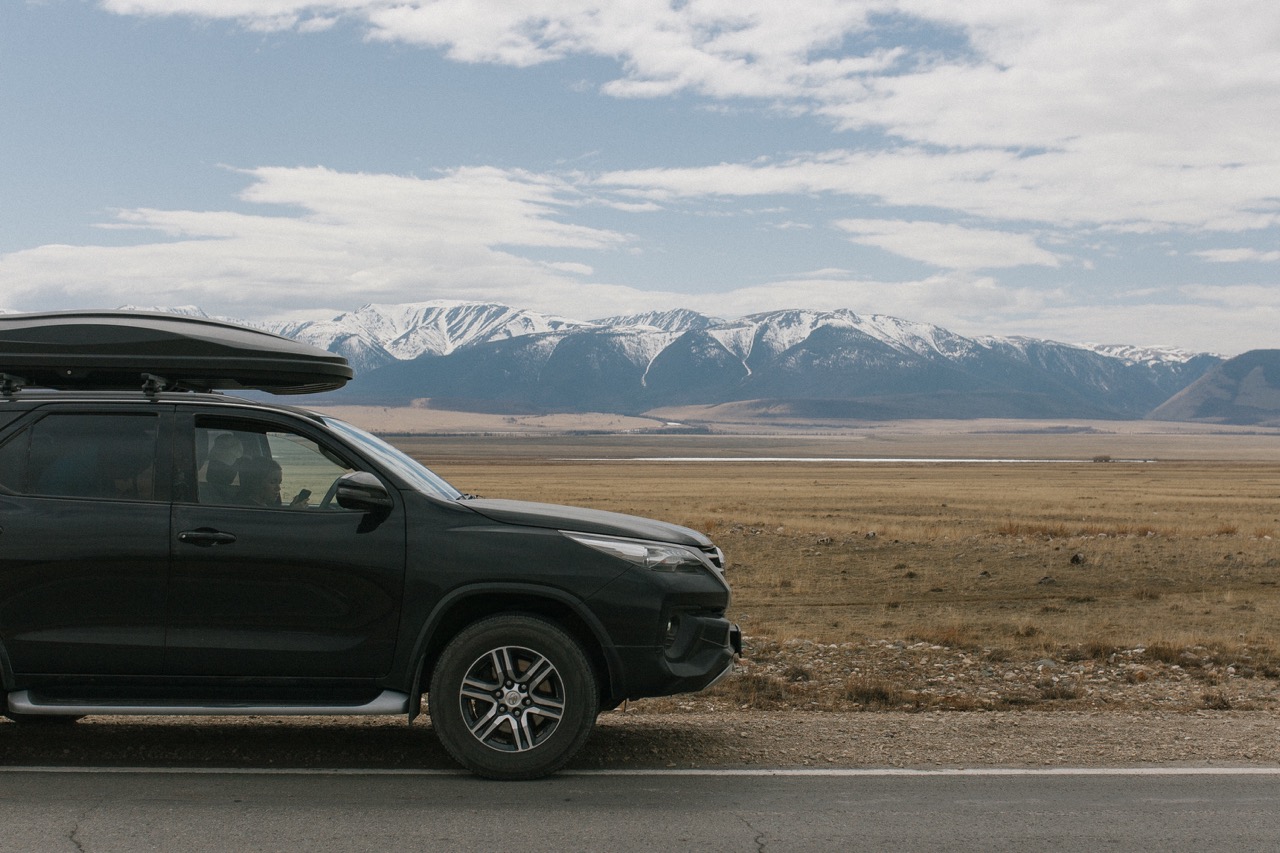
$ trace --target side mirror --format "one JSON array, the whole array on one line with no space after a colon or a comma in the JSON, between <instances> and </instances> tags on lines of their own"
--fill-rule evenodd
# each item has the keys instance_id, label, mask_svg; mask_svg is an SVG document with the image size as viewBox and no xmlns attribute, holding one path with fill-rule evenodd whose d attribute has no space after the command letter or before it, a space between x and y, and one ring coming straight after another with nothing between
<instances>
[{"instance_id":1,"label":"side mirror","mask_svg":"<svg viewBox=\"0 0 1280 853\"><path fill-rule=\"evenodd\" d=\"M395 505L383 483L369 472L354 472L339 477L335 498L338 505L346 509L369 512L389 510Z\"/></svg>"}]
</instances>

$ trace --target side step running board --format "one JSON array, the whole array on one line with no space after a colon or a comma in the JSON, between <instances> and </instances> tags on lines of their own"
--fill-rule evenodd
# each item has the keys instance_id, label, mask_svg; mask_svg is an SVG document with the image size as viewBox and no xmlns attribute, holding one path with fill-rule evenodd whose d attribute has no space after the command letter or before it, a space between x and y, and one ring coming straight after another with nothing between
<instances>
[{"instance_id":1,"label":"side step running board","mask_svg":"<svg viewBox=\"0 0 1280 853\"><path fill-rule=\"evenodd\" d=\"M8 707L11 712L32 716L136 715L157 716L207 715L316 716L358 715L396 715L408 713L409 695L387 689L367 704L311 705L294 704L265 705L230 703L213 705L173 705L151 704L129 705L49 703L33 701L27 689L8 694Z\"/></svg>"}]
</instances>

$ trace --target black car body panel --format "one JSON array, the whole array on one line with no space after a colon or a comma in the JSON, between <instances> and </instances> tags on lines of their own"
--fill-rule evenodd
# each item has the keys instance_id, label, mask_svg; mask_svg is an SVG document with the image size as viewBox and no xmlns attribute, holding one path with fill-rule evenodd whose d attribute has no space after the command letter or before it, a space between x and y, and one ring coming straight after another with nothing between
<instances>
[{"instance_id":1,"label":"black car body panel","mask_svg":"<svg viewBox=\"0 0 1280 853\"><path fill-rule=\"evenodd\" d=\"M317 513L176 504L173 511L173 531L211 528L235 535L234 545L209 547L185 544L173 535L167 611L166 672L175 675L378 678L389 674L396 643L405 563L404 513L397 510L375 525L363 526L363 518L345 513Z\"/></svg>"},{"instance_id":2,"label":"black car body panel","mask_svg":"<svg viewBox=\"0 0 1280 853\"><path fill-rule=\"evenodd\" d=\"M102 675L158 675L163 673L168 555L169 512L165 505L118 502L96 508L94 524L84 525L85 500L44 498L24 500L0 494L0 606L0 639L9 662L7 675L92 673Z\"/></svg>"},{"instance_id":3,"label":"black car body panel","mask_svg":"<svg viewBox=\"0 0 1280 853\"><path fill-rule=\"evenodd\" d=\"M710 540L702 534L687 528L657 520L587 508L498 499L471 499L466 503L469 508L490 518L505 523L555 529L566 529L583 532L668 542L702 548L711 546Z\"/></svg>"}]
</instances>

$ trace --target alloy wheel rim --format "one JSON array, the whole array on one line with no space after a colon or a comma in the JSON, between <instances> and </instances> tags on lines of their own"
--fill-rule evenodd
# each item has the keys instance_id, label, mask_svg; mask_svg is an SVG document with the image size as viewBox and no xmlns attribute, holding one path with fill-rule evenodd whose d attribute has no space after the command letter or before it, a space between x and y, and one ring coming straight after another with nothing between
<instances>
[{"instance_id":1,"label":"alloy wheel rim","mask_svg":"<svg viewBox=\"0 0 1280 853\"><path fill-rule=\"evenodd\" d=\"M525 752L539 746L554 734L563 716L565 705L564 682L555 666L542 653L520 646L504 646L485 653L470 666L462 683L459 698L463 721L472 737L488 748L504 752Z\"/></svg>"}]
</instances>

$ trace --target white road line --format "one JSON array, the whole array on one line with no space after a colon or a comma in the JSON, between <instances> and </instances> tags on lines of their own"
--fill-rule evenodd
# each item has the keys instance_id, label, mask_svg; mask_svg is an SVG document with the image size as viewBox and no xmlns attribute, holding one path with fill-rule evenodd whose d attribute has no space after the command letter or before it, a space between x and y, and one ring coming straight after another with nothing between
<instances>
[{"instance_id":1,"label":"white road line","mask_svg":"<svg viewBox=\"0 0 1280 853\"><path fill-rule=\"evenodd\" d=\"M1170 767L1090 768L1055 767L1051 768L949 768L927 769L905 768L787 768L765 769L707 769L605 770L561 771L570 775L642 776L656 775L679 776L783 776L844 777L945 777L968 776L1206 776L1249 775L1280 776L1280 767Z\"/></svg>"},{"instance_id":2,"label":"white road line","mask_svg":"<svg viewBox=\"0 0 1280 853\"><path fill-rule=\"evenodd\" d=\"M1197 766L1193 767L1162 766L1158 767L1082 768L1066 767L1040 768L951 768L929 769L894 768L780 768L744 769L740 768L564 770L558 777L601 776L630 777L922 777L1100 776L1280 776L1280 767L1262 766L1218 767ZM0 766L0 774L111 774L295 776L412 776L435 777L466 776L468 771L448 769L306 768L146 767Z\"/></svg>"},{"instance_id":3,"label":"white road line","mask_svg":"<svg viewBox=\"0 0 1280 853\"><path fill-rule=\"evenodd\" d=\"M823 464L842 463L865 464L1031 464L1088 463L1087 459L1029 459L1007 458L938 458L916 457L718 457L671 456L667 457L571 457L553 458L554 462L608 462L667 463L772 463ZM1114 462L1149 462L1150 460L1118 459Z\"/></svg>"}]
</instances>

